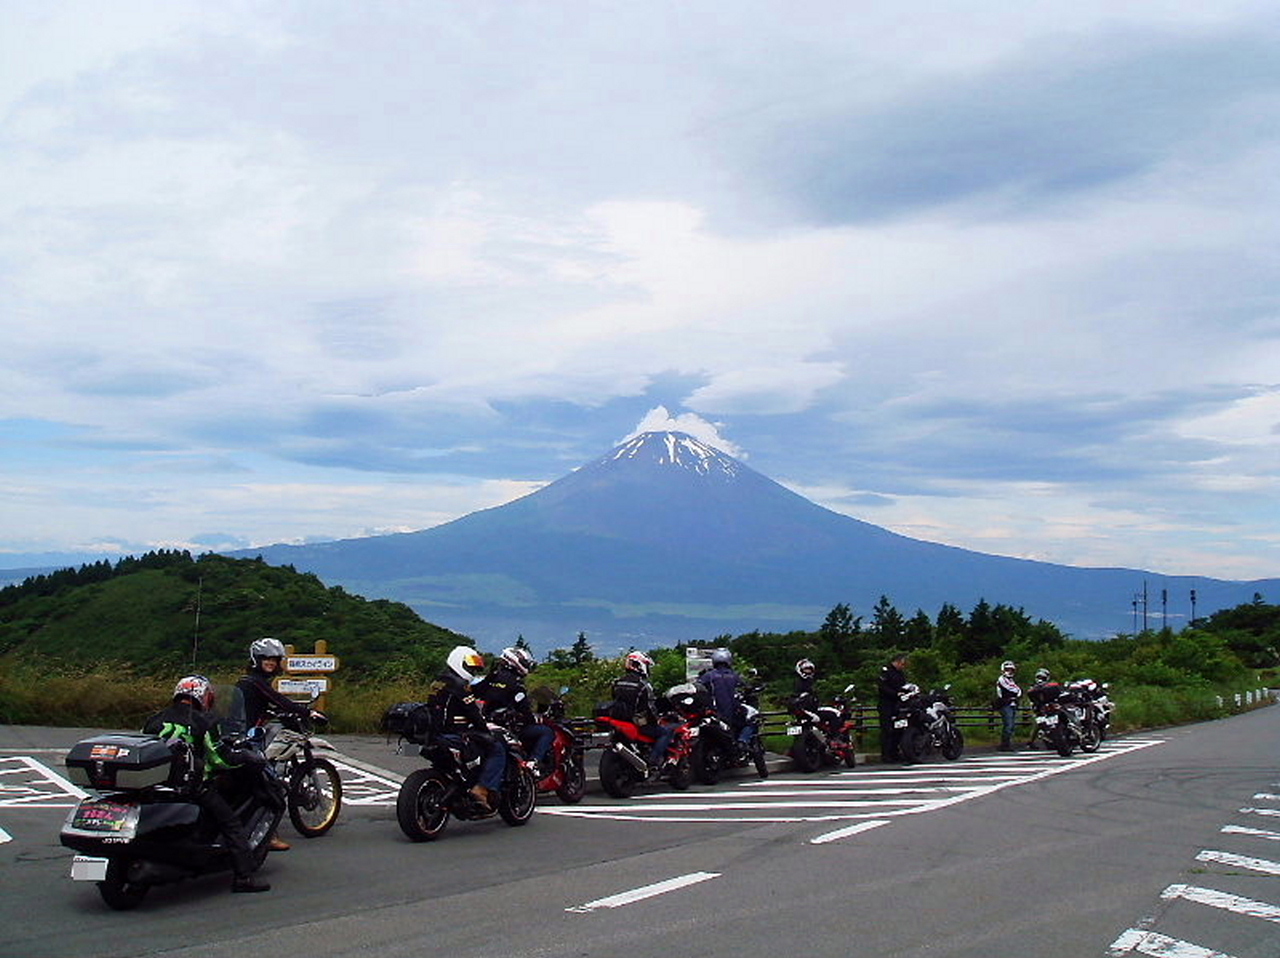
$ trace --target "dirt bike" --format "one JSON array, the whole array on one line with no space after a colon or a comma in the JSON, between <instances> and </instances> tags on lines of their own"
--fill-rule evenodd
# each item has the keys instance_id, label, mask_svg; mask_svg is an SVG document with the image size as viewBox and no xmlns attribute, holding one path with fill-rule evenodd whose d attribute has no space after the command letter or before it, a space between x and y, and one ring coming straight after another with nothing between
<instances>
[{"instance_id":1,"label":"dirt bike","mask_svg":"<svg viewBox=\"0 0 1280 958\"><path fill-rule=\"evenodd\" d=\"M646 782L666 780L677 790L687 790L693 782L694 774L691 757L698 740L698 727L677 716L664 714L663 721L677 725L666 756L661 765L651 765L649 758L654 739L633 721L614 717L606 712L595 716L596 727L609 733L609 741L602 751L599 766L600 786L613 798L630 798L638 786Z\"/></svg>"},{"instance_id":2,"label":"dirt bike","mask_svg":"<svg viewBox=\"0 0 1280 958\"><path fill-rule=\"evenodd\" d=\"M217 823L198 801L198 789L205 787L202 770L188 745L145 734L107 734L86 739L73 746L66 759L68 780L95 793L81 800L68 815L60 832L60 843L76 852L70 869L73 881L94 881L104 902L114 910L137 908L151 887L232 869L231 855ZM284 789L271 767L247 740L234 746L238 754L256 757L257 763L222 774L223 794L240 820L256 867L262 863L285 808Z\"/></svg>"},{"instance_id":3,"label":"dirt bike","mask_svg":"<svg viewBox=\"0 0 1280 958\"><path fill-rule=\"evenodd\" d=\"M273 764L280 779L286 784L287 810L291 823L302 836L309 838L322 836L330 830L337 820L342 804L342 785L338 771L328 759L314 757L313 748L336 751L329 742L312 734L313 722L307 715L286 714L274 717L266 726L264 752L268 761Z\"/></svg>"},{"instance_id":4,"label":"dirt bike","mask_svg":"<svg viewBox=\"0 0 1280 958\"><path fill-rule=\"evenodd\" d=\"M406 836L417 843L438 838L452 817L462 820L479 820L498 815L510 826L522 826L530 820L535 810L537 791L536 766L525 757L520 741L506 728L490 724L490 732L497 747L506 750L506 762L496 810L478 799L469 791L477 783L484 757L481 747L473 736L454 733L428 733L419 753L430 763L430 767L412 772L402 783L397 799L396 812L399 825Z\"/></svg>"},{"instance_id":5,"label":"dirt bike","mask_svg":"<svg viewBox=\"0 0 1280 958\"><path fill-rule=\"evenodd\" d=\"M537 786L539 792L554 792L561 802L575 805L585 796L586 778L583 742L565 722L565 705L562 698L569 690L563 687L558 695L544 686L531 693L531 698L539 701L537 716L539 722L552 729L554 736L547 761L551 771L541 770L542 775Z\"/></svg>"},{"instance_id":6,"label":"dirt bike","mask_svg":"<svg viewBox=\"0 0 1280 958\"><path fill-rule=\"evenodd\" d=\"M856 767L856 748L854 740L856 725L852 712L851 694L855 687L850 685L827 706L817 706L817 699L810 693L799 696L792 702L792 722L786 730L794 739L789 753L798 770L805 772L813 772L824 766L844 765L850 768Z\"/></svg>"},{"instance_id":7,"label":"dirt bike","mask_svg":"<svg viewBox=\"0 0 1280 958\"><path fill-rule=\"evenodd\" d=\"M949 694L950 685L925 693L913 684L907 684L899 694L900 702L893 726L898 733L898 749L905 763L914 763L920 761L936 750L948 761L958 760L964 751L964 736L956 721L952 700Z\"/></svg>"}]
</instances>

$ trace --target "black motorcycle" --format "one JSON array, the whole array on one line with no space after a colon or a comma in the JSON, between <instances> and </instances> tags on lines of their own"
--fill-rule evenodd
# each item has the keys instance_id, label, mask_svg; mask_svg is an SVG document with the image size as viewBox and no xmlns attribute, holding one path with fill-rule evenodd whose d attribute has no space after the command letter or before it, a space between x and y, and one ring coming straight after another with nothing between
<instances>
[{"instance_id":1,"label":"black motorcycle","mask_svg":"<svg viewBox=\"0 0 1280 958\"><path fill-rule=\"evenodd\" d=\"M1034 748L1042 741L1062 757L1070 757L1076 747L1082 744L1083 727L1081 721L1085 711L1075 696L1069 693L1065 694L1062 686L1055 682L1036 684L1028 692L1035 718L1035 730L1029 747Z\"/></svg>"},{"instance_id":2,"label":"black motorcycle","mask_svg":"<svg viewBox=\"0 0 1280 958\"><path fill-rule=\"evenodd\" d=\"M786 732L793 737L790 755L797 769L808 774L824 766L834 766L842 763L849 768L856 767L855 721L852 707L854 686L850 685L828 705L820 705L817 697L812 691L796 696L791 703L791 720Z\"/></svg>"},{"instance_id":3,"label":"black motorcycle","mask_svg":"<svg viewBox=\"0 0 1280 958\"><path fill-rule=\"evenodd\" d=\"M904 761L910 763L919 762L936 750L948 761L958 760L964 751L964 736L956 721L953 703L949 693L950 685L925 693L913 684L907 684L899 694L899 703L893 726L898 734L898 750Z\"/></svg>"},{"instance_id":4,"label":"black motorcycle","mask_svg":"<svg viewBox=\"0 0 1280 958\"><path fill-rule=\"evenodd\" d=\"M506 750L506 764L495 810L479 800L470 791L477 783L484 757L479 745L471 736L426 733L419 752L431 765L413 772L402 783L397 800L397 819L403 833L414 842L438 839L451 816L462 820L476 820L492 817L496 813L510 826L521 826L529 821L535 809L538 785L536 766L526 758L518 738L503 726L490 725L490 730L499 747Z\"/></svg>"},{"instance_id":5,"label":"black motorcycle","mask_svg":"<svg viewBox=\"0 0 1280 958\"><path fill-rule=\"evenodd\" d=\"M60 833L60 843L74 851L71 879L95 882L104 902L113 909L126 910L138 907L151 887L232 869L231 855L216 821L197 803L196 790L202 786L202 770L188 745L144 734L104 734L84 740L72 747L65 761L69 781L97 793L80 801L67 817ZM284 789L270 765L258 757L258 762L220 775L219 783L227 800L239 818L256 864L261 864L286 807ZM240 755L257 755L246 741Z\"/></svg>"},{"instance_id":6,"label":"black motorcycle","mask_svg":"<svg viewBox=\"0 0 1280 958\"><path fill-rule=\"evenodd\" d=\"M696 740L690 756L690 763L698 783L710 785L717 784L724 769L754 767L760 779L769 777L762 732L763 715L752 701L759 694L760 688L752 688L738 698L736 705L736 727L724 721L715 710L708 692L691 683L685 683L668 689L666 699L687 725L696 730ZM754 732L745 742L739 732L749 726Z\"/></svg>"}]
</instances>

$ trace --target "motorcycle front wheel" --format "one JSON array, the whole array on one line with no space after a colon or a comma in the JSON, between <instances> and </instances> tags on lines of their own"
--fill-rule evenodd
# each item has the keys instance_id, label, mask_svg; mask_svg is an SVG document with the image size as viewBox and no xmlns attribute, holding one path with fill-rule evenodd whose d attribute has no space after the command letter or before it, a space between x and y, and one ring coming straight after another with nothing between
<instances>
[{"instance_id":1,"label":"motorcycle front wheel","mask_svg":"<svg viewBox=\"0 0 1280 958\"><path fill-rule=\"evenodd\" d=\"M498 813L507 824L514 827L526 824L532 816L536 805L537 783L536 778L530 770L521 765L513 778L504 784L499 798Z\"/></svg>"},{"instance_id":2,"label":"motorcycle front wheel","mask_svg":"<svg viewBox=\"0 0 1280 958\"><path fill-rule=\"evenodd\" d=\"M901 731L898 745L901 758L905 763L914 763L919 762L924 752L926 739L926 733L921 729L914 726L909 726Z\"/></svg>"},{"instance_id":3,"label":"motorcycle front wheel","mask_svg":"<svg viewBox=\"0 0 1280 958\"><path fill-rule=\"evenodd\" d=\"M95 883L103 900L112 910L130 910L137 907L143 900L150 886L128 881L127 876L130 862L123 859L113 858L109 862L105 880Z\"/></svg>"},{"instance_id":4,"label":"motorcycle front wheel","mask_svg":"<svg viewBox=\"0 0 1280 958\"><path fill-rule=\"evenodd\" d=\"M586 777L583 754L577 751L567 759L564 769L564 783L556 789L555 793L561 802L567 804L575 804L581 801L586 791Z\"/></svg>"},{"instance_id":5,"label":"motorcycle front wheel","mask_svg":"<svg viewBox=\"0 0 1280 958\"><path fill-rule=\"evenodd\" d=\"M694 771L688 757L682 757L671 772L669 780L673 788L681 791L686 790L692 785L694 778Z\"/></svg>"},{"instance_id":6,"label":"motorcycle front wheel","mask_svg":"<svg viewBox=\"0 0 1280 958\"><path fill-rule=\"evenodd\" d=\"M954 725L949 728L947 736L940 750L944 758L950 761L954 761L960 758L964 750L964 737L960 728Z\"/></svg>"},{"instance_id":7,"label":"motorcycle front wheel","mask_svg":"<svg viewBox=\"0 0 1280 958\"><path fill-rule=\"evenodd\" d=\"M752 740L751 747L751 757L759 778L764 779L768 777L769 771L767 766L766 753L763 744L758 735Z\"/></svg>"},{"instance_id":8,"label":"motorcycle front wheel","mask_svg":"<svg viewBox=\"0 0 1280 958\"><path fill-rule=\"evenodd\" d=\"M287 800L289 817L295 829L303 836L309 838L322 836L334 825L340 812L342 800L342 786L339 774L334 766L326 759L313 759L300 767L290 779Z\"/></svg>"},{"instance_id":9,"label":"motorcycle front wheel","mask_svg":"<svg viewBox=\"0 0 1280 958\"><path fill-rule=\"evenodd\" d=\"M821 767L823 751L822 746L815 736L810 733L805 733L794 742L790 752L793 761L799 771L810 773L816 771Z\"/></svg>"},{"instance_id":10,"label":"motorcycle front wheel","mask_svg":"<svg viewBox=\"0 0 1280 958\"><path fill-rule=\"evenodd\" d=\"M1066 730L1061 724L1053 728L1050 735L1050 741L1060 757L1070 757L1074 751L1074 746Z\"/></svg>"},{"instance_id":11,"label":"motorcycle front wheel","mask_svg":"<svg viewBox=\"0 0 1280 958\"><path fill-rule=\"evenodd\" d=\"M699 740L692 750L691 761L695 777L701 784L714 785L719 782L724 762L724 753L719 746L709 744L704 740Z\"/></svg>"},{"instance_id":12,"label":"motorcycle front wheel","mask_svg":"<svg viewBox=\"0 0 1280 958\"><path fill-rule=\"evenodd\" d=\"M616 754L611 748L606 748L601 755L599 767L599 775L602 788L610 797L623 799L631 797L639 780L639 776L629 763Z\"/></svg>"},{"instance_id":13,"label":"motorcycle front wheel","mask_svg":"<svg viewBox=\"0 0 1280 958\"><path fill-rule=\"evenodd\" d=\"M1097 751L1101 744L1102 740L1102 733L1100 728L1095 722L1089 722L1083 725L1082 730L1080 744L1081 751L1089 753Z\"/></svg>"},{"instance_id":14,"label":"motorcycle front wheel","mask_svg":"<svg viewBox=\"0 0 1280 958\"><path fill-rule=\"evenodd\" d=\"M437 839L448 823L449 811L445 798L448 793L448 784L443 774L434 769L419 769L408 776L403 783L398 794L396 807L398 823L406 836L416 842Z\"/></svg>"}]
</instances>

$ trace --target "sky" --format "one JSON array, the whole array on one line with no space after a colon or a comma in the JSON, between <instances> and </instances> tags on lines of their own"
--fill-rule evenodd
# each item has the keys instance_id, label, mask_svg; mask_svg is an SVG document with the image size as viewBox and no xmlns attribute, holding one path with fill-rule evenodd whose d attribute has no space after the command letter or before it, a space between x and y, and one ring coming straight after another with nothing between
<instances>
[{"instance_id":1,"label":"sky","mask_svg":"<svg viewBox=\"0 0 1280 958\"><path fill-rule=\"evenodd\" d=\"M922 9L897 2L398 2L0 2L0 569L177 547L199 552L423 529L537 490L643 428L685 428L819 504L906 535L1001 555L1236 580L1280 575L1280 10L1269 2L944 2Z\"/></svg>"}]
</instances>

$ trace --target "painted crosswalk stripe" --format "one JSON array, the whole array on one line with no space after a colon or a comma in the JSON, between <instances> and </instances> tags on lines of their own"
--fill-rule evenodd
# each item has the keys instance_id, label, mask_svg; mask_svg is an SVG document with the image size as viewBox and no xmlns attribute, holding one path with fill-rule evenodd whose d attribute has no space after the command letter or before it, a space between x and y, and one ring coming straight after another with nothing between
<instances>
[{"instance_id":1,"label":"painted crosswalk stripe","mask_svg":"<svg viewBox=\"0 0 1280 958\"><path fill-rule=\"evenodd\" d=\"M1235 825L1228 825L1223 827L1220 831L1227 834L1239 834L1254 837L1258 837L1270 840L1280 841L1280 832Z\"/></svg>"},{"instance_id":2,"label":"painted crosswalk stripe","mask_svg":"<svg viewBox=\"0 0 1280 958\"><path fill-rule=\"evenodd\" d=\"M1165 900L1181 899L1232 912L1273 922L1280 922L1280 906L1251 899L1211 889L1183 884L1174 884L1165 889L1161 896Z\"/></svg>"},{"instance_id":3,"label":"painted crosswalk stripe","mask_svg":"<svg viewBox=\"0 0 1280 958\"><path fill-rule=\"evenodd\" d=\"M1244 807L1238 810L1246 814L1255 814L1267 817L1280 817L1280 809L1270 808L1264 808Z\"/></svg>"},{"instance_id":4,"label":"painted crosswalk stripe","mask_svg":"<svg viewBox=\"0 0 1280 958\"><path fill-rule=\"evenodd\" d=\"M1277 862L1213 850L1203 850L1196 857L1197 861L1220 864L1275 875L1280 875L1280 862Z\"/></svg>"},{"instance_id":5,"label":"painted crosswalk stripe","mask_svg":"<svg viewBox=\"0 0 1280 958\"><path fill-rule=\"evenodd\" d=\"M0 828L0 844L6 843L12 840L12 836L2 828Z\"/></svg>"},{"instance_id":6,"label":"painted crosswalk stripe","mask_svg":"<svg viewBox=\"0 0 1280 958\"><path fill-rule=\"evenodd\" d=\"M1110 958L1117 958L1134 953L1161 958L1233 958L1230 955L1188 942L1140 929L1128 929L1113 942L1107 954Z\"/></svg>"},{"instance_id":7,"label":"painted crosswalk stripe","mask_svg":"<svg viewBox=\"0 0 1280 958\"><path fill-rule=\"evenodd\" d=\"M566 908L565 912L578 913L586 913L603 908L617 908L714 878L720 877L720 873L696 872L666 880L589 902L582 905Z\"/></svg>"},{"instance_id":8,"label":"painted crosswalk stripe","mask_svg":"<svg viewBox=\"0 0 1280 958\"><path fill-rule=\"evenodd\" d=\"M890 824L889 820L870 820L820 835L810 840L810 844L823 844L839 840L871 829Z\"/></svg>"}]
</instances>

